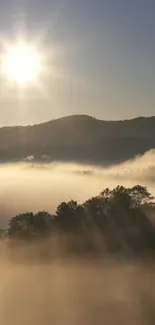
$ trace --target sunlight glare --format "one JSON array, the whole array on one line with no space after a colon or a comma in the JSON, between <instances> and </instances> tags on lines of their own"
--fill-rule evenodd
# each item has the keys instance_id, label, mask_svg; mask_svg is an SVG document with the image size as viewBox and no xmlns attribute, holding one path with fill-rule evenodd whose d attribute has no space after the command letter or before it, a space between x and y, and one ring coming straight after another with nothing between
<instances>
[{"instance_id":1,"label":"sunlight glare","mask_svg":"<svg viewBox=\"0 0 155 325\"><path fill-rule=\"evenodd\" d=\"M39 53L37 52L35 48L34 48L22 43L8 48L4 56L3 65L4 75L9 79L18 83L19 84L24 84L28 82L35 81L40 73L41 65Z\"/></svg>"}]
</instances>

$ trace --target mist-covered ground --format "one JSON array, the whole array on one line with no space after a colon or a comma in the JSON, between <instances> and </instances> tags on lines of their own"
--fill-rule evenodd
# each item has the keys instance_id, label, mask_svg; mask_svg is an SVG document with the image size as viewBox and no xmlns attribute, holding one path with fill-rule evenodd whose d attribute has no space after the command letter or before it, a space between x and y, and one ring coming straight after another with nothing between
<instances>
[{"instance_id":1,"label":"mist-covered ground","mask_svg":"<svg viewBox=\"0 0 155 325\"><path fill-rule=\"evenodd\" d=\"M108 187L112 188L121 184L125 186L132 186L136 184L140 184L148 187L149 191L153 194L155 194L155 189L154 185L155 181L155 150L152 150L134 159L113 167L91 166L81 165L73 163L58 163L38 164L33 161L33 157L28 157L24 162L13 164L1 164L0 169L0 227L6 227L8 219L18 213L30 211L46 210L50 212L54 212L58 204L62 201L66 201L72 199L82 202L91 197L99 194L102 189Z\"/></svg>"},{"instance_id":2,"label":"mist-covered ground","mask_svg":"<svg viewBox=\"0 0 155 325\"><path fill-rule=\"evenodd\" d=\"M1 249L0 266L1 271L0 284L0 323L4 325L53 325L93 325L97 324L118 325L122 324L131 325L154 325L155 319L154 306L155 308L155 294L154 290L155 280L154 266L138 263L134 265L130 265L107 261L95 260L84 261L76 259L64 260L59 257L49 263L43 263L41 258L37 258L35 262L31 263L24 262L24 257L25 251L19 250L15 264L8 258L7 245ZM27 245L27 255L31 254L31 246ZM41 250L41 245L35 248L36 252Z\"/></svg>"}]
</instances>

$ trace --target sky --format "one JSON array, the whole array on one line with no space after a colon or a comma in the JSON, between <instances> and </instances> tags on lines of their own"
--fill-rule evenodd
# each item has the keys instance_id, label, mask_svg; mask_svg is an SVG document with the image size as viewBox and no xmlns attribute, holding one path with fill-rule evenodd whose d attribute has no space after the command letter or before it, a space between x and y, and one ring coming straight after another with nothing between
<instances>
[{"instance_id":1,"label":"sky","mask_svg":"<svg viewBox=\"0 0 155 325\"><path fill-rule=\"evenodd\" d=\"M131 118L138 116L154 116L155 102L155 34L155 0L41 0L0 0L0 39L7 39L12 44L19 34L24 36L28 42L35 42L41 54L46 53L45 72L41 74L37 85L27 85L23 87L15 85L7 86L2 77L0 81L0 126L33 124L42 122L63 116L75 114L85 114L94 116L99 119L112 120Z\"/></svg>"}]
</instances>

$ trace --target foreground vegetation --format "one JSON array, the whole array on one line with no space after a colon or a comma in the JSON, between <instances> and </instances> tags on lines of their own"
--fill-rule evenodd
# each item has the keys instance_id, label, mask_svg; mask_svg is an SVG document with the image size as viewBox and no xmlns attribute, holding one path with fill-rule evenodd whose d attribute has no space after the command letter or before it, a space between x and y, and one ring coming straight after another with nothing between
<instances>
[{"instance_id":1,"label":"foreground vegetation","mask_svg":"<svg viewBox=\"0 0 155 325\"><path fill-rule=\"evenodd\" d=\"M57 208L55 215L52 215L44 211L34 214L30 212L18 215L12 218L9 222L7 236L12 239L18 239L27 240L30 242L42 239L50 238L54 238L58 235L67 238L68 246L70 252L78 254L87 253L102 253L107 252L117 254L121 254L129 256L134 256L146 254L155 254L155 227L146 215L144 207L151 207L154 205L153 200L154 199L145 187L137 185L131 188L126 188L119 186L112 190L108 188L104 190L97 196L91 198L82 204L78 204L76 201L62 202Z\"/></svg>"}]
</instances>

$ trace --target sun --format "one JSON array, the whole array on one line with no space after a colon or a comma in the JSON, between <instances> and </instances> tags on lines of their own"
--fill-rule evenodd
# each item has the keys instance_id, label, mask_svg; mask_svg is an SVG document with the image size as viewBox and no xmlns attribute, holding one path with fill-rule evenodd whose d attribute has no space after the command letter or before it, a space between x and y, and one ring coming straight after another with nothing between
<instances>
[{"instance_id":1,"label":"sun","mask_svg":"<svg viewBox=\"0 0 155 325\"><path fill-rule=\"evenodd\" d=\"M13 81L19 84L25 84L37 80L39 74L41 69L41 62L39 54L35 48L27 44L23 43L20 43L13 46L9 46L4 54L3 59L3 68L4 76L6 77L11 81Z\"/></svg>"}]
</instances>

